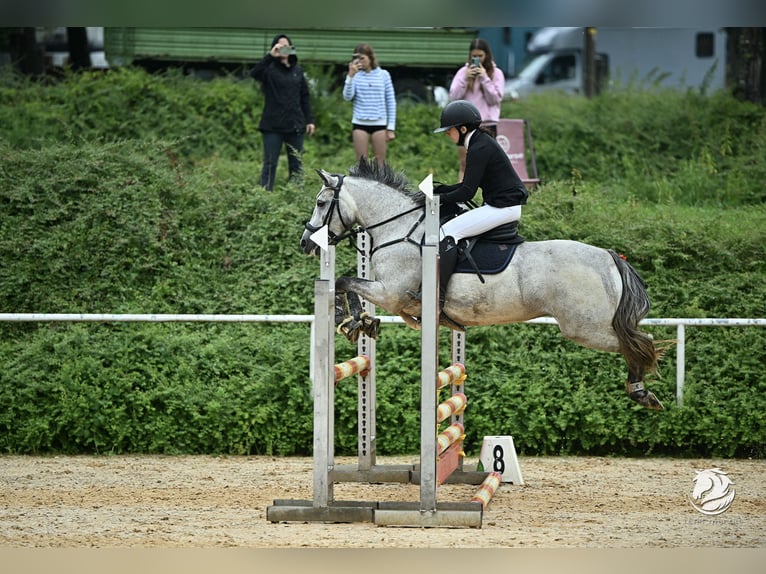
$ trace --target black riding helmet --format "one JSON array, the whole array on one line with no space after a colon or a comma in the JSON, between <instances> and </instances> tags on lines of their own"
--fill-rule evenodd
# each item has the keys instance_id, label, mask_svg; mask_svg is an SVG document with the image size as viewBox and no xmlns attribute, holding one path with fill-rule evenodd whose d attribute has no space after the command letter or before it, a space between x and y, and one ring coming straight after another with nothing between
<instances>
[{"instance_id":1,"label":"black riding helmet","mask_svg":"<svg viewBox=\"0 0 766 574\"><path fill-rule=\"evenodd\" d=\"M457 127L465 125L469 131L478 128L482 120L480 113L476 107L471 103L465 100L455 100L447 105L442 112L441 117L441 124L439 128L435 129L433 133L440 133L445 131L452 127Z\"/></svg>"}]
</instances>

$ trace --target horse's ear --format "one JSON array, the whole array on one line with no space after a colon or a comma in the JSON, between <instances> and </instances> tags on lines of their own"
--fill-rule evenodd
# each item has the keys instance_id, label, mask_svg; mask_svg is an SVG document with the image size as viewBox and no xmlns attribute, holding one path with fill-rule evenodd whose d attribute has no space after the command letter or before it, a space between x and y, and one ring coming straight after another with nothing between
<instances>
[{"instance_id":1,"label":"horse's ear","mask_svg":"<svg viewBox=\"0 0 766 574\"><path fill-rule=\"evenodd\" d=\"M334 186L330 178L332 177L331 174L321 169L314 169L322 180L325 186L330 187Z\"/></svg>"}]
</instances>

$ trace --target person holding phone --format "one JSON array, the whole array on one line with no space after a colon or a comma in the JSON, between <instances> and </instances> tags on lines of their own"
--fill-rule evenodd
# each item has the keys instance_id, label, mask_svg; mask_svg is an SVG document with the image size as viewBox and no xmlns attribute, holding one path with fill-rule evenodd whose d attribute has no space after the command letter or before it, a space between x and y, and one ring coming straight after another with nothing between
<instances>
[{"instance_id":1,"label":"person holding phone","mask_svg":"<svg viewBox=\"0 0 766 574\"><path fill-rule=\"evenodd\" d=\"M369 44L363 43L356 46L352 58L349 63L342 94L344 99L353 103L352 114L352 138L356 160L367 156L370 144L377 163L381 166L386 162L387 144L395 138L396 110L395 94L390 73L379 66L375 53Z\"/></svg>"},{"instance_id":2,"label":"person holding phone","mask_svg":"<svg viewBox=\"0 0 766 574\"><path fill-rule=\"evenodd\" d=\"M259 125L262 135L264 159L260 179L260 185L269 192L273 189L278 162L283 145L287 148L289 180L299 180L302 175L302 155L305 135L314 135L316 127L310 100L308 85L303 71L297 62L296 50L287 34L279 34L274 37L270 50L261 61L252 68L249 75L260 83L264 96L264 106Z\"/></svg>"},{"instance_id":3,"label":"person holding phone","mask_svg":"<svg viewBox=\"0 0 766 574\"><path fill-rule=\"evenodd\" d=\"M465 100L476 106L481 116L482 121L491 121L495 122L500 119L500 110L503 97L505 81L504 74L494 63L491 49L487 41L481 38L475 38L470 44L467 63L457 71L450 85L449 95L450 101ZM459 168L458 181L462 181L465 173L466 157L466 149L462 146L458 146Z\"/></svg>"}]
</instances>

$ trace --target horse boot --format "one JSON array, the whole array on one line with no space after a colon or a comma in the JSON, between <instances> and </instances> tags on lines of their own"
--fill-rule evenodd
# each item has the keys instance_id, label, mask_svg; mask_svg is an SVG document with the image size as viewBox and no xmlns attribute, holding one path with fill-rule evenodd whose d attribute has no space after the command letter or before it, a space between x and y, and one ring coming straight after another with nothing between
<instances>
[{"instance_id":1,"label":"horse boot","mask_svg":"<svg viewBox=\"0 0 766 574\"><path fill-rule=\"evenodd\" d=\"M349 341L353 343L358 339L358 332L362 325L360 321L354 317L347 293L337 293L335 303L335 322L338 334L344 334Z\"/></svg>"},{"instance_id":2,"label":"horse boot","mask_svg":"<svg viewBox=\"0 0 766 574\"><path fill-rule=\"evenodd\" d=\"M439 248L440 263L439 264L439 278L440 284L439 295L440 323L454 330L465 331L464 327L445 314L444 310L444 306L448 283L456 267L458 258L458 249L453 237L448 236L440 241Z\"/></svg>"},{"instance_id":3,"label":"horse boot","mask_svg":"<svg viewBox=\"0 0 766 574\"><path fill-rule=\"evenodd\" d=\"M631 399L643 407L653 410L664 410L664 407L654 393L644 388L642 381L634 381L628 380L626 383L626 391Z\"/></svg>"}]
</instances>

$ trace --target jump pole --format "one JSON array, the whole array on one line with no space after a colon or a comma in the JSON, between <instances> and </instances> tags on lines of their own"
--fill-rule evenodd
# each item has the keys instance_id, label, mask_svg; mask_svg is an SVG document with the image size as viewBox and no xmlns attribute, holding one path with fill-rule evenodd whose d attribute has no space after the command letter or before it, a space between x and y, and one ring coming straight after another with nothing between
<instances>
[{"instance_id":1,"label":"jump pole","mask_svg":"<svg viewBox=\"0 0 766 574\"><path fill-rule=\"evenodd\" d=\"M333 487L334 451L334 387L335 380L334 357L335 340L331 322L323 319L334 314L335 278L335 250L332 245L326 250L321 250L320 277L315 283L315 343L318 349L326 349L326 352L318 353L313 387L314 397L313 472L314 508L326 508L334 497Z\"/></svg>"},{"instance_id":2,"label":"jump pole","mask_svg":"<svg viewBox=\"0 0 766 574\"><path fill-rule=\"evenodd\" d=\"M336 384L334 306L335 302L335 247L327 244L327 231L325 226L323 240L316 241L321 244L320 257L320 277L315 282L315 317L313 325L313 343L319 352L314 352L312 358L313 424L313 500L293 499L278 499L266 509L266 519L271 522L296 521L323 522L371 522L374 502L336 501L334 497L335 470L334 451L334 389ZM341 374L353 371L364 372L363 366L369 367L369 359L362 361L357 357L351 360L356 365L348 367L340 367Z\"/></svg>"},{"instance_id":3,"label":"jump pole","mask_svg":"<svg viewBox=\"0 0 766 574\"><path fill-rule=\"evenodd\" d=\"M439 527L445 526L460 527L481 527L483 506L480 502L454 503L437 503L437 413L438 391L436 382L438 378L439 297L438 258L439 230L439 198L432 197L432 181L425 180L420 188L426 195L425 239L422 248L422 267L421 354L421 446L419 472L420 498L419 502L388 503L380 502L377 508L373 510L373 522L378 525L391 526Z\"/></svg>"}]
</instances>

